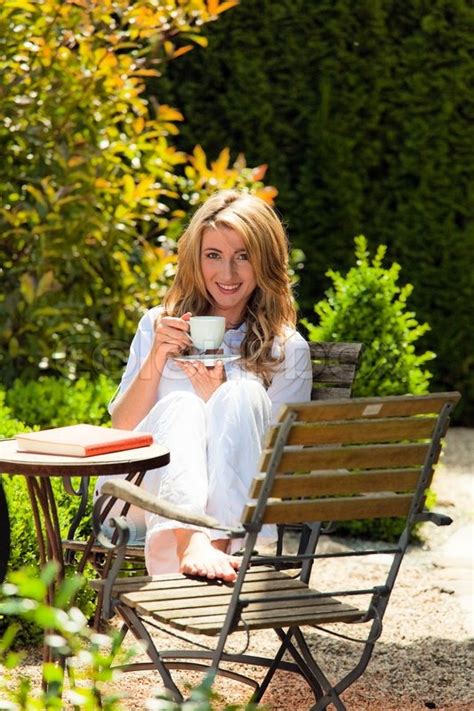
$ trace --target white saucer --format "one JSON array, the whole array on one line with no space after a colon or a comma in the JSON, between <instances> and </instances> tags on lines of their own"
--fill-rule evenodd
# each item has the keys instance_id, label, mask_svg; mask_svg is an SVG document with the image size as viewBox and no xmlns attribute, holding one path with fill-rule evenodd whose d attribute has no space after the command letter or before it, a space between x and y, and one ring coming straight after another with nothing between
<instances>
[{"instance_id":1,"label":"white saucer","mask_svg":"<svg viewBox=\"0 0 474 711\"><path fill-rule=\"evenodd\" d=\"M180 356L174 357L174 361L189 362L187 361L201 362L207 367L211 367L215 365L217 361L221 361L225 364L234 361L238 360L242 357L239 355L207 354L209 355L196 355Z\"/></svg>"}]
</instances>

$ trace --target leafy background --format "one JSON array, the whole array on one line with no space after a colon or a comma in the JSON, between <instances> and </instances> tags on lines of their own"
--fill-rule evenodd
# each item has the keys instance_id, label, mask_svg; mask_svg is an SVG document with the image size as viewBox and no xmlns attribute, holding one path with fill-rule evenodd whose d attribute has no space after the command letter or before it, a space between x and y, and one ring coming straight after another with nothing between
<instances>
[{"instance_id":1,"label":"leafy background","mask_svg":"<svg viewBox=\"0 0 474 711\"><path fill-rule=\"evenodd\" d=\"M249 160L269 163L268 180L279 189L277 205L286 219L292 243L306 253L306 261L297 292L305 314L311 318L313 304L322 298L331 281L325 274L329 268L345 271L352 265L353 236L363 233L372 248L381 243L388 246L387 257L401 264L401 280L415 285L409 302L420 320L431 324L420 345L438 354L432 365L435 389L461 389L464 399L457 410L458 420L471 425L474 420L474 338L471 319L474 294L473 158L474 122L472 55L474 48L474 7L465 0L416 0L401 4L393 0L337 0L278 0L241 0L239 6L205 31L210 46L169 65L160 83L161 96L179 105L186 119L177 143L184 149L198 140L210 156L226 143L233 154L243 150Z\"/></svg>"}]
</instances>

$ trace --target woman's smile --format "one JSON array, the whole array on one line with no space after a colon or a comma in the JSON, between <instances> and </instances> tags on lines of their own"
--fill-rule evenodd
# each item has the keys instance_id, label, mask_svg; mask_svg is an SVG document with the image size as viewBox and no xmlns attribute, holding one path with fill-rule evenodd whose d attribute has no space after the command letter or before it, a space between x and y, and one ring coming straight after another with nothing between
<instances>
[{"instance_id":1,"label":"woman's smile","mask_svg":"<svg viewBox=\"0 0 474 711\"><path fill-rule=\"evenodd\" d=\"M228 293L232 293L236 291L240 288L241 284L236 284L228 285L217 282L216 281L217 286L223 291Z\"/></svg>"}]
</instances>

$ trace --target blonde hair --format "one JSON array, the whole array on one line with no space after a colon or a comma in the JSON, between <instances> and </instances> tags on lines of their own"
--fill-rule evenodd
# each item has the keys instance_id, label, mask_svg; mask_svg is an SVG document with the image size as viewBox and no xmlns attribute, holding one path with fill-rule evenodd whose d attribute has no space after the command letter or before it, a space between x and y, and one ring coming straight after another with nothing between
<instances>
[{"instance_id":1,"label":"blonde hair","mask_svg":"<svg viewBox=\"0 0 474 711\"><path fill-rule=\"evenodd\" d=\"M215 193L196 211L178 243L178 269L173 283L166 295L163 304L168 316L181 316L188 311L196 315L205 315L213 308L213 301L206 289L201 268L201 248L203 232L207 229L223 226L236 231L242 238L257 285L247 304L244 318L247 328L241 347L242 365L248 370L263 375L264 381L269 384L272 369L282 358L272 357L272 347L275 336L285 338L285 327L296 327L296 314L288 271L288 243L284 228L273 209L261 199L249 193L232 190L224 190Z\"/></svg>"}]
</instances>

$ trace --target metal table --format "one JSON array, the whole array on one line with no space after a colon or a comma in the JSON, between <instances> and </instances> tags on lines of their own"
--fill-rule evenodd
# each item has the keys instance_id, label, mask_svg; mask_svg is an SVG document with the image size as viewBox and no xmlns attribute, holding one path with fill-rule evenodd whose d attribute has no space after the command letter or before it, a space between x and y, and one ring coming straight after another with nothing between
<instances>
[{"instance_id":1,"label":"metal table","mask_svg":"<svg viewBox=\"0 0 474 711\"><path fill-rule=\"evenodd\" d=\"M90 457L77 457L58 455L35 454L17 451L15 439L0 441L0 473L21 475L25 477L31 504L38 545L41 566L55 560L59 567L57 576L48 589L47 602L52 605L57 587L64 580L65 566L57 506L51 482L52 477L60 477L67 492L76 494L71 478L114 474L141 479L146 471L166 465L170 459L169 451L164 446L155 445ZM44 661L51 661L51 650L44 645Z\"/></svg>"}]
</instances>

